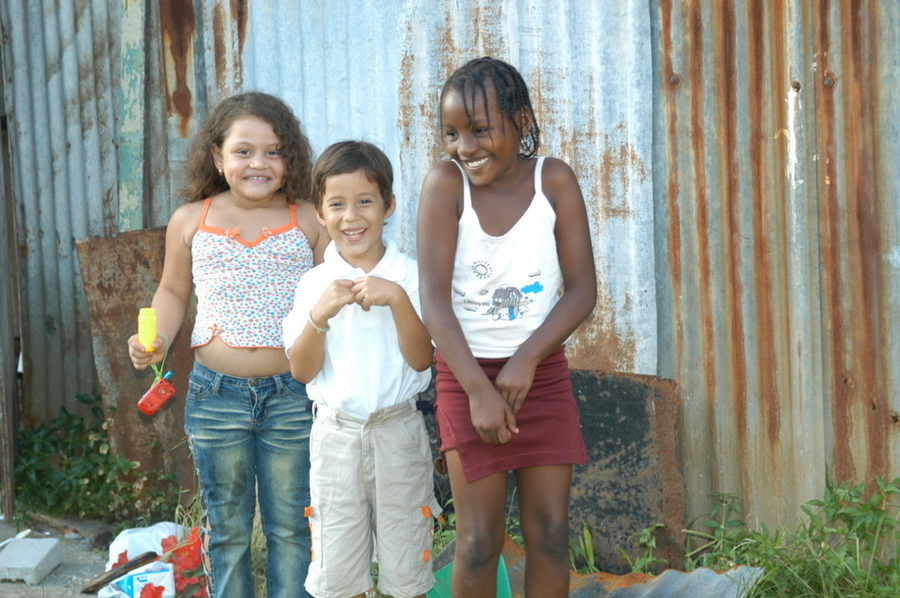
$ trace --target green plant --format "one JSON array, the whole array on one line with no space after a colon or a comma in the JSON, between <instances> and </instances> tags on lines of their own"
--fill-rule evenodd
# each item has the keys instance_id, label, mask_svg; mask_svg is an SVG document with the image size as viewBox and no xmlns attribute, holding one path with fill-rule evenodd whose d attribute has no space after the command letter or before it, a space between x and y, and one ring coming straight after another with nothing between
<instances>
[{"instance_id":1,"label":"green plant","mask_svg":"<svg viewBox=\"0 0 900 598\"><path fill-rule=\"evenodd\" d=\"M598 573L593 546L592 533L586 522L583 521L582 530L576 539L569 544L569 557L572 569L578 573L589 574Z\"/></svg>"},{"instance_id":2,"label":"green plant","mask_svg":"<svg viewBox=\"0 0 900 598\"><path fill-rule=\"evenodd\" d=\"M433 556L439 555L443 550L456 536L455 523L455 514L452 509L453 500L451 497L444 506L442 514L437 519L434 529L432 551Z\"/></svg>"},{"instance_id":3,"label":"green plant","mask_svg":"<svg viewBox=\"0 0 900 598\"><path fill-rule=\"evenodd\" d=\"M99 395L79 394L75 399L88 406L89 418L71 413L63 406L49 424L19 432L16 472L17 501L23 511L41 511L58 515L92 518L127 525L172 519L181 490L173 474L139 470L139 464L111 451L107 429Z\"/></svg>"},{"instance_id":4,"label":"green plant","mask_svg":"<svg viewBox=\"0 0 900 598\"><path fill-rule=\"evenodd\" d=\"M629 541L637 538L638 548L643 549L643 553L637 558L633 560L629 554L620 548L619 550L631 567L632 571L640 573L654 573L654 565L668 565L666 560L655 557L654 552L657 546L655 531L666 527L661 523L657 523L647 527L640 531L632 534L628 538Z\"/></svg>"},{"instance_id":5,"label":"green plant","mask_svg":"<svg viewBox=\"0 0 900 598\"><path fill-rule=\"evenodd\" d=\"M823 499L810 501L801 506L804 515L796 529L770 531L764 525L758 530L749 529L735 517L739 514L734 497L722 494L712 517L700 523L710 532L686 530L689 539L703 544L687 551L686 565L688 569L701 565L724 570L736 564L760 567L765 571L746 594L747 598L799 597L805 598L884 598L900 596L900 560L897 555L900 536L897 499L900 494L900 478L889 483L876 477L871 485L835 484L828 479Z\"/></svg>"},{"instance_id":6,"label":"green plant","mask_svg":"<svg viewBox=\"0 0 900 598\"><path fill-rule=\"evenodd\" d=\"M727 568L733 566L735 554L734 548L744 536L746 531L744 523L739 517L743 514L736 496L725 493L714 493L716 502L709 517L699 524L709 529L707 532L689 529L695 525L696 519L685 532L689 544L685 557L685 564L688 571L698 567Z\"/></svg>"}]
</instances>

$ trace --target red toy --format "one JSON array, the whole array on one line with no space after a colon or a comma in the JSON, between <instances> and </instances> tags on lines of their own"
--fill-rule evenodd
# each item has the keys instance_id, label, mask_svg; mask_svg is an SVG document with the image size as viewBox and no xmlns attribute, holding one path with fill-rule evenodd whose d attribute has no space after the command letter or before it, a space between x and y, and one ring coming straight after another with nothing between
<instances>
[{"instance_id":1,"label":"red toy","mask_svg":"<svg viewBox=\"0 0 900 598\"><path fill-rule=\"evenodd\" d=\"M164 377L158 379L153 385L142 397L138 403L138 408L147 415L154 415L176 392L175 388L168 379L172 372L167 372Z\"/></svg>"}]
</instances>

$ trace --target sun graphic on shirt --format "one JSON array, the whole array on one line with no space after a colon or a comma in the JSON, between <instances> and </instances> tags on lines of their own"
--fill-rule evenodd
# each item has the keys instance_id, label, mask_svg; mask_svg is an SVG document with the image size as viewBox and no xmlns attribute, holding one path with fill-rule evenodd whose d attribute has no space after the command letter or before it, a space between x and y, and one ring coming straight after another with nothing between
<instances>
[{"instance_id":1,"label":"sun graphic on shirt","mask_svg":"<svg viewBox=\"0 0 900 598\"><path fill-rule=\"evenodd\" d=\"M479 260L472 264L472 271L477 278L484 279L491 277L492 271L491 266L487 262Z\"/></svg>"}]
</instances>

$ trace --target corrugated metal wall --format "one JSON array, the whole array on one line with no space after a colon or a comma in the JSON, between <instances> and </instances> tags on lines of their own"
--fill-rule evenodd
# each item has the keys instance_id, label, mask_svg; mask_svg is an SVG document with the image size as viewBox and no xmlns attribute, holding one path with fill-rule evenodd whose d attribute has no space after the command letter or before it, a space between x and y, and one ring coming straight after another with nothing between
<instances>
[{"instance_id":1,"label":"corrugated metal wall","mask_svg":"<svg viewBox=\"0 0 900 598\"><path fill-rule=\"evenodd\" d=\"M116 166L114 143L115 113L112 96L113 70L119 67L115 28L117 3L95 2L28 2L24 0L10 0L0 3L0 21L3 37L3 91L5 95L11 151L11 181L14 192L15 233L20 253L19 272L13 273L22 279L21 324L26 394L26 417L39 422L55 415L60 404L73 404L75 394L94 390L95 381L87 312L74 241L89 235L106 235L117 231Z\"/></svg>"},{"instance_id":2,"label":"corrugated metal wall","mask_svg":"<svg viewBox=\"0 0 900 598\"><path fill-rule=\"evenodd\" d=\"M560 156L576 168L589 204L601 303L571 344L572 364L579 368L655 375L676 380L683 403L680 440L690 515L705 511L712 491L734 492L746 499L751 516L770 523L791 522L799 503L819 494L830 466L842 479L895 474L900 445L896 430L900 327L893 318L899 297L898 181L888 173L898 151L899 7L897 1L628 0L387 2L305 0L300 2L183 0L79 4L76 12L61 2L13 0L2 4L4 86L10 114L18 239L24 257L28 402L32 417L55 413L55 403L92 385L87 317L73 247L74 238L162 225L172 211L187 139L215 101L241 88L276 92L294 106L318 152L333 141L353 136L380 143L398 168L398 210L387 230L410 252L414 249L418 185L439 154L436 95L451 69L470 57L489 54L514 62L531 85L547 153Z\"/></svg>"},{"instance_id":3,"label":"corrugated metal wall","mask_svg":"<svg viewBox=\"0 0 900 598\"><path fill-rule=\"evenodd\" d=\"M744 498L749 512L766 521L791 521L799 504L820 494L829 470L842 480L898 476L898 379L891 366L897 363L898 239L897 176L888 165L897 153L898 32L900 3L890 2L658 2L653 7L655 128L654 165L661 338L671 338L671 347L660 347L659 375L677 380L683 397L682 450L690 513L699 514L712 491L732 492Z\"/></svg>"}]
</instances>

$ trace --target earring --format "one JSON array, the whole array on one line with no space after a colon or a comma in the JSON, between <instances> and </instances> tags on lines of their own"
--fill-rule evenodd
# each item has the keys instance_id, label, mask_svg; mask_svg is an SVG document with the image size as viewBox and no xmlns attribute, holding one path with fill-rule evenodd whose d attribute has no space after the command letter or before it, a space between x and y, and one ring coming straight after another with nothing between
<instances>
[{"instance_id":1,"label":"earring","mask_svg":"<svg viewBox=\"0 0 900 598\"><path fill-rule=\"evenodd\" d=\"M223 173L222 169L218 169L218 174L220 177L224 174Z\"/></svg>"}]
</instances>

